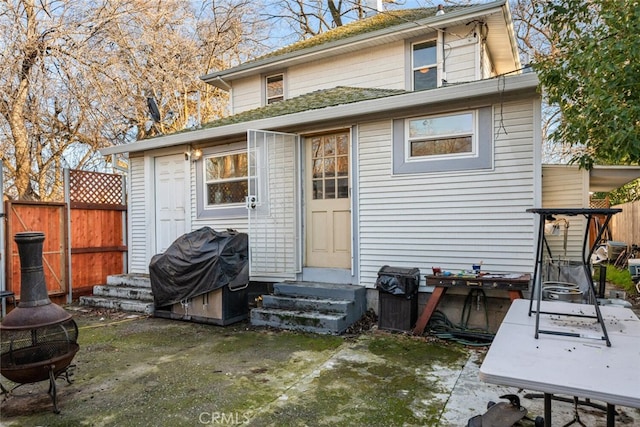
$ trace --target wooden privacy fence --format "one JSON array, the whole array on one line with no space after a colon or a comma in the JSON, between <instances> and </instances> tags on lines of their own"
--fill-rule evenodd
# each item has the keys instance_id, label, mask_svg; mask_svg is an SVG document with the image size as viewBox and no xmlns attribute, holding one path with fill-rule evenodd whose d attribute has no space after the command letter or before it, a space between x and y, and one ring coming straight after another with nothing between
<instances>
[{"instance_id":1,"label":"wooden privacy fence","mask_svg":"<svg viewBox=\"0 0 640 427\"><path fill-rule=\"evenodd\" d=\"M18 252L13 236L21 231L40 231L46 233L43 248L43 266L48 290L51 298L56 302L64 302L92 292L93 285L105 283L107 275L125 273L127 264L126 227L126 195L124 189L124 178L120 175L71 170L65 172L65 192L66 202L5 201L6 223L6 289L14 292L19 300L20 286L20 266Z\"/></svg>"},{"instance_id":2,"label":"wooden privacy fence","mask_svg":"<svg viewBox=\"0 0 640 427\"><path fill-rule=\"evenodd\" d=\"M621 208L623 211L617 214L612 217L612 240L627 243L628 245L635 244L640 244L640 200L619 205L613 206L615 208Z\"/></svg>"}]
</instances>

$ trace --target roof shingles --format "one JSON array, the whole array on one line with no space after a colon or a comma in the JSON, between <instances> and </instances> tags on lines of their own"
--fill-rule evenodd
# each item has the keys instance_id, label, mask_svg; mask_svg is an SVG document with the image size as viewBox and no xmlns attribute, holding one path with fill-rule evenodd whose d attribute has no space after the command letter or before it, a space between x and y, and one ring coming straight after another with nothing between
<instances>
[{"instance_id":1,"label":"roof shingles","mask_svg":"<svg viewBox=\"0 0 640 427\"><path fill-rule=\"evenodd\" d=\"M418 21L434 16L438 8L420 8L416 9L406 9L380 12L372 17L355 21L315 36L311 38L302 40L257 58L255 61L280 56L289 53L299 51L339 40L345 39L411 22L420 25ZM469 6L451 6L446 9L451 11L467 7Z\"/></svg>"},{"instance_id":2,"label":"roof shingles","mask_svg":"<svg viewBox=\"0 0 640 427\"><path fill-rule=\"evenodd\" d=\"M361 88L340 86L332 89L319 90L286 100L243 112L204 124L202 128L211 128L286 115L304 111L320 109L345 104L386 97L406 93L404 90Z\"/></svg>"}]
</instances>

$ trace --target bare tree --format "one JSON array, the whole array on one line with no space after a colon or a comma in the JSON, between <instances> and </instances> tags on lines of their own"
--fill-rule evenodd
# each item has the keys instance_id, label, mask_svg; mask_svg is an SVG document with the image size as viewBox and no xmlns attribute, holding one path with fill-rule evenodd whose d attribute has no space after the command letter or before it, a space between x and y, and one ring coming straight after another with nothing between
<instances>
[{"instance_id":1,"label":"bare tree","mask_svg":"<svg viewBox=\"0 0 640 427\"><path fill-rule=\"evenodd\" d=\"M9 0L0 3L0 105L1 158L10 197L23 199L60 200L63 167L92 168L98 148L192 127L226 114L226 95L203 83L198 77L213 70L226 68L261 52L264 26L255 17L256 3L248 0L226 0L203 2L198 10L191 9L188 3L177 0L102 0L90 2L83 0ZM148 99L154 99L160 116L155 122L149 114Z\"/></svg>"}]
</instances>

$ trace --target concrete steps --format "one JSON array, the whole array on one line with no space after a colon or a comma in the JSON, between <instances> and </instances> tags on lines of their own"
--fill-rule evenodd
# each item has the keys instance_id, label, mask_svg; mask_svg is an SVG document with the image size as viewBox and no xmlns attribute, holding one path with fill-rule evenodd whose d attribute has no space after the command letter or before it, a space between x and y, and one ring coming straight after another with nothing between
<instances>
[{"instance_id":1,"label":"concrete steps","mask_svg":"<svg viewBox=\"0 0 640 427\"><path fill-rule=\"evenodd\" d=\"M107 277L107 283L103 285L96 285L93 289L93 295L79 297L80 305L85 306L118 310L145 314L149 315L153 314L154 310L153 294L151 288L150 279L148 275L115 275Z\"/></svg>"},{"instance_id":2,"label":"concrete steps","mask_svg":"<svg viewBox=\"0 0 640 427\"><path fill-rule=\"evenodd\" d=\"M351 325L361 318L366 310L366 289L360 286L306 282L286 282L275 284L273 295L263 295L262 307L251 309L251 324L257 326L268 326L282 329L297 330L325 334L341 334Z\"/></svg>"}]
</instances>

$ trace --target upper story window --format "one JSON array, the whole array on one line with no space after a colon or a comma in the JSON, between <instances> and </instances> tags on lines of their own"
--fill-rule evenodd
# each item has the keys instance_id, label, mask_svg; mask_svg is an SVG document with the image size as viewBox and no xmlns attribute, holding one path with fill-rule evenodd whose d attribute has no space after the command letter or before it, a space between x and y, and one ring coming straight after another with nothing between
<instances>
[{"instance_id":1,"label":"upper story window","mask_svg":"<svg viewBox=\"0 0 640 427\"><path fill-rule=\"evenodd\" d=\"M244 204L248 191L248 174L247 151L208 156L204 158L205 198L206 208L223 207L233 205Z\"/></svg>"},{"instance_id":2,"label":"upper story window","mask_svg":"<svg viewBox=\"0 0 640 427\"><path fill-rule=\"evenodd\" d=\"M413 82L413 90L417 91L426 89L437 88L437 44L435 40L425 42L415 43L412 46L412 60Z\"/></svg>"},{"instance_id":3,"label":"upper story window","mask_svg":"<svg viewBox=\"0 0 640 427\"><path fill-rule=\"evenodd\" d=\"M462 113L425 117L406 120L407 129L406 133L408 146L406 151L409 159L416 158L431 158L457 156L472 156L476 154L475 137L475 121L473 112L466 112Z\"/></svg>"},{"instance_id":4,"label":"upper story window","mask_svg":"<svg viewBox=\"0 0 640 427\"><path fill-rule=\"evenodd\" d=\"M266 92L266 104L270 104L284 100L284 74L278 74L274 75L268 76L267 75L265 84Z\"/></svg>"}]
</instances>

